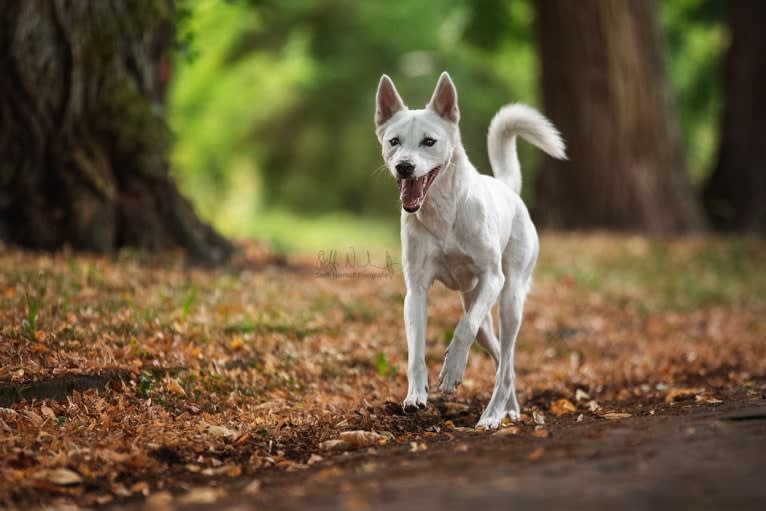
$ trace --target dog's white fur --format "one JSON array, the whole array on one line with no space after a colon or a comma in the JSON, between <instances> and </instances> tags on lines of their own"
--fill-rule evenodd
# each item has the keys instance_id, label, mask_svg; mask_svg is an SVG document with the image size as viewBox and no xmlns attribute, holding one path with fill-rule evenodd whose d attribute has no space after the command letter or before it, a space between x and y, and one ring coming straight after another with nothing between
<instances>
[{"instance_id":1,"label":"dog's white fur","mask_svg":"<svg viewBox=\"0 0 766 511\"><path fill-rule=\"evenodd\" d=\"M376 132L383 149L383 158L394 177L399 177L395 165L405 160L415 165L413 178L421 177L438 168L438 172L419 209L414 214L401 210L402 264L407 291L404 303L404 318L408 349L408 391L403 407L409 411L425 407L428 395L428 375L425 363L425 343L427 319L427 292L435 279L461 293L465 314L458 324L447 350L440 376L440 391L450 394L461 383L471 344L475 338L496 362L496 383L489 403L476 426L496 429L506 416L518 421L520 411L515 392L514 345L522 320L523 308L538 254L538 237L526 207L520 197L521 175L516 150L516 136L520 136L555 158L565 159L565 146L559 133L547 119L530 107L519 104L506 105L494 117L489 127L488 146L494 178L479 173L468 160L460 139L457 91L446 71L440 77L431 100L425 109L411 110L406 107L389 76L382 75L376 97ZM494 332L491 307L498 302L499 341ZM427 137L437 141L429 148L422 141Z\"/></svg>"}]
</instances>

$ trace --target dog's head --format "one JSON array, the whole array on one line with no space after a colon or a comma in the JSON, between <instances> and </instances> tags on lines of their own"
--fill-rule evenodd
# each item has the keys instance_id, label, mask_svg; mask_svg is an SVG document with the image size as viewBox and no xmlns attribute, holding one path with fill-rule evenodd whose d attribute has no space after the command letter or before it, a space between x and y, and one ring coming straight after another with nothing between
<instances>
[{"instance_id":1,"label":"dog's head","mask_svg":"<svg viewBox=\"0 0 766 511\"><path fill-rule=\"evenodd\" d=\"M459 143L457 91L448 74L444 71L439 79L431 99L425 109L415 110L408 109L399 95L391 79L385 75L381 77L376 96L376 133L381 144L383 157L387 167L397 180L403 209L411 214L421 207L429 189L439 174L449 165L454 149Z\"/></svg>"}]
</instances>

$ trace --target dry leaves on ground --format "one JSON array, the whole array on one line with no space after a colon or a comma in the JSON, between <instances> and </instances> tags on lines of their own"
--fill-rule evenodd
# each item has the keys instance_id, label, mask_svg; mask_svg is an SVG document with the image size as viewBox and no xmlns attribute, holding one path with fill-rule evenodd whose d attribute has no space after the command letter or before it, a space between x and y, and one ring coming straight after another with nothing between
<instances>
[{"instance_id":1,"label":"dry leaves on ground","mask_svg":"<svg viewBox=\"0 0 766 511\"><path fill-rule=\"evenodd\" d=\"M126 253L115 259L87 256L33 254L0 247L0 488L0 507L27 508L58 498L86 507L134 496L156 497L157 502L186 488L185 502L200 502L217 497L209 482L242 476L256 481L264 471L296 471L318 466L321 473L331 474L333 460L352 448L360 455L397 449L418 457L430 455L430 442L453 442L455 451L471 453L461 438L479 434L472 429L491 393L495 371L491 360L482 351L472 352L458 396L445 400L432 393L430 409L411 416L401 414L400 403L406 391L406 348L401 317L404 287L400 273L387 278L330 279L315 275L312 256L297 258L288 267L264 265L262 260L241 260L219 269L192 268L172 254L155 258ZM743 240L684 240L654 243L637 237L544 237L534 289L527 303L516 355L517 388L523 411L521 422L497 431L497 441L512 442L521 437L549 437L560 421L614 420L725 400L733 392L748 392L766 373L766 285L761 267L766 249L762 242ZM463 311L459 299L439 285L430 295L427 358L431 382L436 381L445 347ZM45 381L75 390L57 394ZM533 461L543 455L542 447L528 456ZM343 447L326 449L327 441Z\"/></svg>"}]
</instances>

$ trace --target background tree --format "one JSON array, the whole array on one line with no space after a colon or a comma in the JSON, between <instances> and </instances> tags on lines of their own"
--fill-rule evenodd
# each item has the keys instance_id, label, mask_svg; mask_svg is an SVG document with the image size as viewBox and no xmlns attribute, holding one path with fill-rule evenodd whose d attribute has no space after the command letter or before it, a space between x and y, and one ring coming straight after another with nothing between
<instances>
[{"instance_id":1,"label":"background tree","mask_svg":"<svg viewBox=\"0 0 766 511\"><path fill-rule=\"evenodd\" d=\"M197 218L189 203L181 197L169 175L167 152L171 138L164 120L164 93L170 73L170 52L174 38L175 11L172 1L105 2L81 0L10 0L0 12L0 216L0 239L31 247L51 249L67 244L77 249L107 252L126 245L157 249L181 246L198 259L214 262L222 260L230 251L230 244Z\"/></svg>"},{"instance_id":2,"label":"background tree","mask_svg":"<svg viewBox=\"0 0 766 511\"><path fill-rule=\"evenodd\" d=\"M545 111L563 133L567 142L570 162L546 160L539 176L535 212L543 224L559 228L603 228L662 233L682 232L701 228L701 217L686 172L679 133L676 126L660 50L660 41L654 2L641 0L582 0L575 2L564 0L536 0L537 26L542 68L542 88Z\"/></svg>"},{"instance_id":3,"label":"background tree","mask_svg":"<svg viewBox=\"0 0 766 511\"><path fill-rule=\"evenodd\" d=\"M706 211L713 226L722 230L748 231L766 233L766 147L763 124L766 113L766 25L766 2L755 0L738 0L727 4L731 43L727 56L724 75L725 105L721 125L721 137L717 166L703 188L703 200Z\"/></svg>"}]
</instances>

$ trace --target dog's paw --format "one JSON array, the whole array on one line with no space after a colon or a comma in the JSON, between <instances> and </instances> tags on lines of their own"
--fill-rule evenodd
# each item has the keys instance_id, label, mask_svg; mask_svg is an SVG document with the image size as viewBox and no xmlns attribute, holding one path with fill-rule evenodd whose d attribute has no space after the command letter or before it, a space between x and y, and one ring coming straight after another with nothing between
<instances>
[{"instance_id":1,"label":"dog's paw","mask_svg":"<svg viewBox=\"0 0 766 511\"><path fill-rule=\"evenodd\" d=\"M502 423L505 414L501 413L489 413L486 410L481 417L476 425L476 429L482 429L491 430L498 429Z\"/></svg>"},{"instance_id":2,"label":"dog's paw","mask_svg":"<svg viewBox=\"0 0 766 511\"><path fill-rule=\"evenodd\" d=\"M421 391L410 391L407 396L403 403L403 409L405 413L414 413L425 408L426 408L428 394L426 389Z\"/></svg>"},{"instance_id":3,"label":"dog's paw","mask_svg":"<svg viewBox=\"0 0 766 511\"><path fill-rule=\"evenodd\" d=\"M457 387L462 383L464 371L467 363L468 351L451 345L448 349L445 358L444 363L439 376L440 388L441 392L446 393L454 393Z\"/></svg>"}]
</instances>

